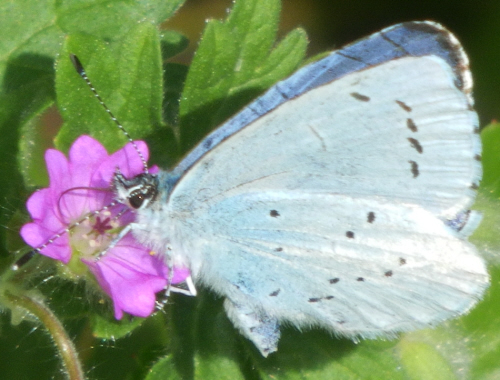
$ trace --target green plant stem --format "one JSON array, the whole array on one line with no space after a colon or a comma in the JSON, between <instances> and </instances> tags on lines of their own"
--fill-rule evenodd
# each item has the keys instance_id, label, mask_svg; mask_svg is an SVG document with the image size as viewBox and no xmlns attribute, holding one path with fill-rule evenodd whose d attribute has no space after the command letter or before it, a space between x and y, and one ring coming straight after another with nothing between
<instances>
[{"instance_id":1,"label":"green plant stem","mask_svg":"<svg viewBox=\"0 0 500 380\"><path fill-rule=\"evenodd\" d=\"M16 295L6 291L7 298L13 303L27 310L39 319L45 327L48 332L55 343L63 364L68 379L73 380L86 380L74 345L59 320L51 310L42 302L28 295Z\"/></svg>"}]
</instances>

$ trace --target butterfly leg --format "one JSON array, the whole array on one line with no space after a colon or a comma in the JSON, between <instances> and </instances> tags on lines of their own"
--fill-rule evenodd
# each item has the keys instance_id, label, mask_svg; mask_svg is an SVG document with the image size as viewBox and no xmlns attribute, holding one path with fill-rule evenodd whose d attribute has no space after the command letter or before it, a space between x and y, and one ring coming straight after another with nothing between
<instances>
[{"instance_id":1,"label":"butterfly leg","mask_svg":"<svg viewBox=\"0 0 500 380\"><path fill-rule=\"evenodd\" d=\"M244 302L237 303L227 298L224 303L225 310L230 319L240 332L254 343L264 357L266 357L271 353L277 351L277 344L280 337L279 323L277 319L268 315L262 311L255 308Z\"/></svg>"},{"instance_id":2,"label":"butterfly leg","mask_svg":"<svg viewBox=\"0 0 500 380\"><path fill-rule=\"evenodd\" d=\"M119 233L110 243L107 248L99 253L94 259L94 261L98 261L110 250L115 247L118 242L128 233L132 230L135 224L136 223L130 223L121 231Z\"/></svg>"},{"instance_id":3,"label":"butterfly leg","mask_svg":"<svg viewBox=\"0 0 500 380\"><path fill-rule=\"evenodd\" d=\"M185 279L185 283L187 287L187 289L182 288L180 287L172 286L170 287L170 291L182 294L189 296L195 296L197 295L197 291L192 280L191 276L189 276Z\"/></svg>"},{"instance_id":4,"label":"butterfly leg","mask_svg":"<svg viewBox=\"0 0 500 380\"><path fill-rule=\"evenodd\" d=\"M185 284L186 290L184 287L170 286L168 285L158 294L156 302L156 310L162 309L167 303L171 292L182 294L188 296L197 296L197 291L192 280L191 276L188 276L185 280Z\"/></svg>"}]
</instances>

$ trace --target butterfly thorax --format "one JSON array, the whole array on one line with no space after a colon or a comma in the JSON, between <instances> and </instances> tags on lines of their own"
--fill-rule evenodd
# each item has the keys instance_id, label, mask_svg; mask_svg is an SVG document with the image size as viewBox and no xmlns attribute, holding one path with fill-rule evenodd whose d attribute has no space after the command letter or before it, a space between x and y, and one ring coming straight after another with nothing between
<instances>
[{"instance_id":1,"label":"butterfly thorax","mask_svg":"<svg viewBox=\"0 0 500 380\"><path fill-rule=\"evenodd\" d=\"M189 261L185 252L194 249L183 246L172 246L173 242L187 242L184 238L179 236L179 219L183 220L183 217L172 211L168 199L176 181L175 177L169 172L161 171L157 174L144 173L129 179L125 178L121 173L116 173L113 182L116 196L119 201L129 207L137 216L131 230L137 240L157 253L168 255L175 265L189 266Z\"/></svg>"}]
</instances>

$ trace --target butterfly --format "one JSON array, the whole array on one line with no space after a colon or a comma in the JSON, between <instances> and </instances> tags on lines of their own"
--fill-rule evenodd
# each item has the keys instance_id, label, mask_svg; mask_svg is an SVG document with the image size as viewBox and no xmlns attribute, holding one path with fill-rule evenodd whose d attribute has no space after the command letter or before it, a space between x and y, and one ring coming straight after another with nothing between
<instances>
[{"instance_id":1,"label":"butterfly","mask_svg":"<svg viewBox=\"0 0 500 380\"><path fill-rule=\"evenodd\" d=\"M472 83L467 57L457 39L440 25L426 21L397 24L349 45L301 69L273 87L208 136L172 170L129 178L117 173L112 181L117 198L136 214L136 220L125 229L146 246L163 255L170 266L188 267L196 286L205 286L225 298L224 306L230 320L265 356L276 351L283 321L299 327L320 326L342 337L361 338L393 337L397 333L427 327L467 312L482 296L490 281L483 259L467 238L480 223L480 214L470 210L481 176L478 118L473 108Z\"/></svg>"}]
</instances>

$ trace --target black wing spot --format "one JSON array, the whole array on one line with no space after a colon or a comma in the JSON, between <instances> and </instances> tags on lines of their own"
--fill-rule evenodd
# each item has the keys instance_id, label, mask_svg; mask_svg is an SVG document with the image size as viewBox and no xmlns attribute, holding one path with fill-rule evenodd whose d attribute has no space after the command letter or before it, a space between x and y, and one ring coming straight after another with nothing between
<instances>
[{"instance_id":1,"label":"black wing spot","mask_svg":"<svg viewBox=\"0 0 500 380\"><path fill-rule=\"evenodd\" d=\"M331 296L326 296L325 298L326 300L330 300L334 298L334 296L333 296L329 295Z\"/></svg>"},{"instance_id":2,"label":"black wing spot","mask_svg":"<svg viewBox=\"0 0 500 380\"><path fill-rule=\"evenodd\" d=\"M475 160L481 162L482 158L481 155L477 154L474 156L474 158Z\"/></svg>"},{"instance_id":3,"label":"black wing spot","mask_svg":"<svg viewBox=\"0 0 500 380\"><path fill-rule=\"evenodd\" d=\"M373 223L375 220L375 213L373 212L369 212L367 216L367 222L369 223Z\"/></svg>"},{"instance_id":4,"label":"black wing spot","mask_svg":"<svg viewBox=\"0 0 500 380\"><path fill-rule=\"evenodd\" d=\"M283 251L283 248L281 247L277 247L279 248L275 248L274 251L279 252Z\"/></svg>"},{"instance_id":5,"label":"black wing spot","mask_svg":"<svg viewBox=\"0 0 500 380\"><path fill-rule=\"evenodd\" d=\"M387 271L383 274L387 277L391 277L393 275L393 271L391 270Z\"/></svg>"},{"instance_id":6,"label":"black wing spot","mask_svg":"<svg viewBox=\"0 0 500 380\"><path fill-rule=\"evenodd\" d=\"M409 129L413 132L417 132L418 130L417 126L416 125L412 119L410 118L408 118L407 121L407 125L408 129Z\"/></svg>"},{"instance_id":7,"label":"black wing spot","mask_svg":"<svg viewBox=\"0 0 500 380\"><path fill-rule=\"evenodd\" d=\"M367 96L356 92L354 92L350 94L350 95L357 100L361 101L366 102L370 101L370 97Z\"/></svg>"},{"instance_id":8,"label":"black wing spot","mask_svg":"<svg viewBox=\"0 0 500 380\"><path fill-rule=\"evenodd\" d=\"M408 138L408 140L413 148L419 153L422 153L423 151L423 149L421 145L417 139L412 138Z\"/></svg>"},{"instance_id":9,"label":"black wing spot","mask_svg":"<svg viewBox=\"0 0 500 380\"><path fill-rule=\"evenodd\" d=\"M413 175L413 178L419 177L417 176L421 173L419 173L419 170L417 162L411 160L407 161L411 164L411 171Z\"/></svg>"},{"instance_id":10,"label":"black wing spot","mask_svg":"<svg viewBox=\"0 0 500 380\"><path fill-rule=\"evenodd\" d=\"M276 210L271 210L270 212L270 216L272 217L276 217L280 216L279 212Z\"/></svg>"},{"instance_id":11,"label":"black wing spot","mask_svg":"<svg viewBox=\"0 0 500 380\"><path fill-rule=\"evenodd\" d=\"M363 277L359 277L355 280L359 282L364 282L365 281Z\"/></svg>"},{"instance_id":12,"label":"black wing spot","mask_svg":"<svg viewBox=\"0 0 500 380\"><path fill-rule=\"evenodd\" d=\"M407 112L411 112L412 110L412 108L403 102L399 100L394 101L405 111Z\"/></svg>"},{"instance_id":13,"label":"black wing spot","mask_svg":"<svg viewBox=\"0 0 500 380\"><path fill-rule=\"evenodd\" d=\"M280 289L278 289L274 291L269 294L269 296L273 297L277 296L280 292Z\"/></svg>"},{"instance_id":14,"label":"black wing spot","mask_svg":"<svg viewBox=\"0 0 500 380\"><path fill-rule=\"evenodd\" d=\"M321 298L309 298L308 302L313 303L321 301Z\"/></svg>"},{"instance_id":15,"label":"black wing spot","mask_svg":"<svg viewBox=\"0 0 500 380\"><path fill-rule=\"evenodd\" d=\"M479 185L475 183L473 183L470 185L470 189L475 190L477 190L479 187Z\"/></svg>"},{"instance_id":16,"label":"black wing spot","mask_svg":"<svg viewBox=\"0 0 500 380\"><path fill-rule=\"evenodd\" d=\"M338 278L333 278L329 280L330 285L331 284L335 284L339 282L341 280Z\"/></svg>"},{"instance_id":17,"label":"black wing spot","mask_svg":"<svg viewBox=\"0 0 500 380\"><path fill-rule=\"evenodd\" d=\"M346 237L352 239L356 236L355 235L354 232L350 231L347 231L346 233Z\"/></svg>"},{"instance_id":18,"label":"black wing spot","mask_svg":"<svg viewBox=\"0 0 500 380\"><path fill-rule=\"evenodd\" d=\"M405 265L406 263L406 259L402 258L399 258L399 264L401 265Z\"/></svg>"}]
</instances>

